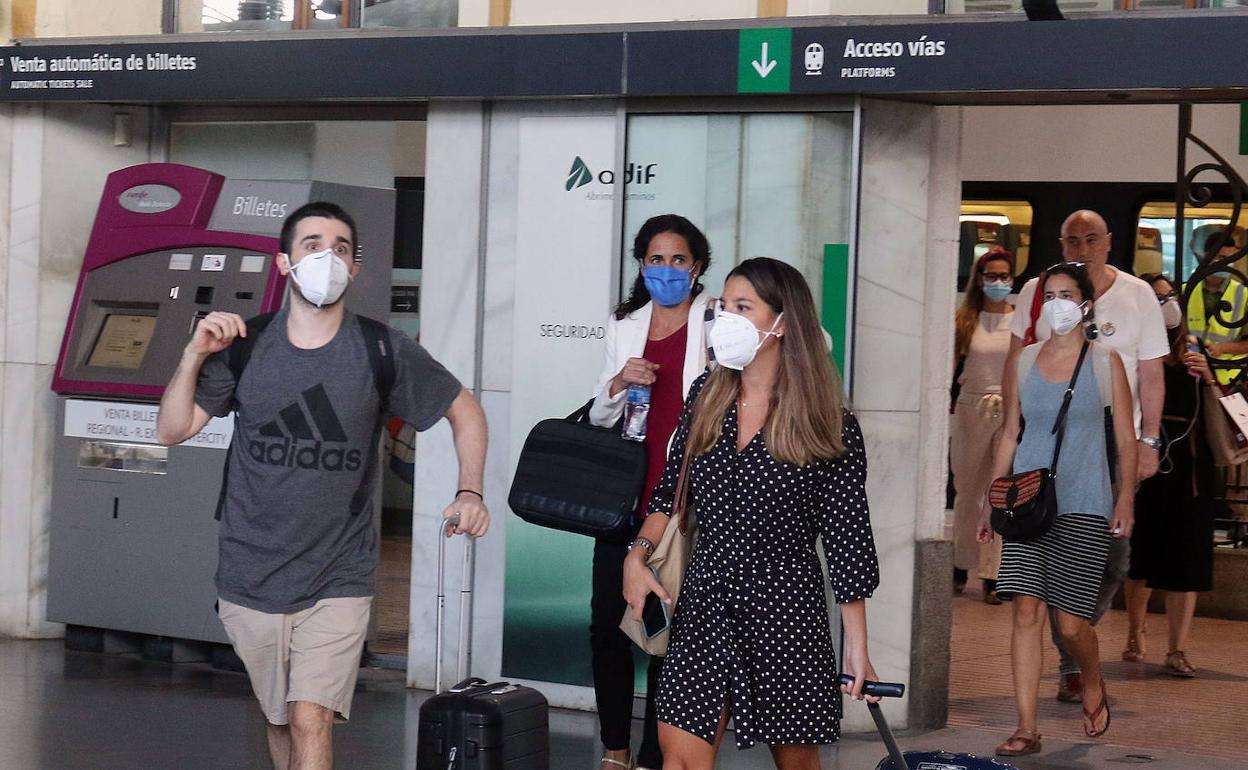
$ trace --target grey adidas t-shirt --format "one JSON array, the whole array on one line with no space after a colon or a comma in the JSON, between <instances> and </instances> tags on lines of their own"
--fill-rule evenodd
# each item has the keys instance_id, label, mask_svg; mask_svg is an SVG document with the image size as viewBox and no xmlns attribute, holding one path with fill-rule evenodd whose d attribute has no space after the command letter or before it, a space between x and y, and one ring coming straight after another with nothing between
<instances>
[{"instance_id":1,"label":"grey adidas t-shirt","mask_svg":"<svg viewBox=\"0 0 1248 770\"><path fill-rule=\"evenodd\" d=\"M297 349L286 336L287 310L280 311L256 340L237 390L224 352L210 357L201 368L194 401L212 416L225 416L236 399L239 406L229 465L226 503L220 527L217 587L220 596L238 605L269 613L295 613L325 598L372 596L379 553L379 529L372 498L378 471L380 404L372 369L357 317L349 312L334 339L319 349ZM389 411L422 431L438 423L462 389L461 383L415 342L391 328L396 375ZM362 504L353 515L351 502L363 484Z\"/></svg>"}]
</instances>

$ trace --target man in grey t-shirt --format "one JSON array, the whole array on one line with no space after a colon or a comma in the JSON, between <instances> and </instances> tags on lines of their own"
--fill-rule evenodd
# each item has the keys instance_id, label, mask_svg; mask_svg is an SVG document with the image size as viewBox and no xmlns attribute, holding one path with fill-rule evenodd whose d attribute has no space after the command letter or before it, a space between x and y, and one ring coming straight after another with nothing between
<instances>
[{"instance_id":1,"label":"man in grey t-shirt","mask_svg":"<svg viewBox=\"0 0 1248 770\"><path fill-rule=\"evenodd\" d=\"M367 341L369 328L390 351L395 371L386 411L425 431L446 416L452 426L460 469L457 496L443 516L460 515L457 533L482 536L490 523L481 492L487 432L483 411L472 395L419 345L398 332L347 312L339 300L358 271L355 224L347 213L331 203L310 203L293 212L284 223L276 267L291 278L289 301L252 340L249 359L237 383L229 364L228 348L248 331L242 317L216 311L200 321L162 400L156 428L160 442L173 445L196 435L211 417L237 412L220 528L217 585L221 620L247 671L268 723L268 745L275 769L332 767L332 723L347 719L368 621L380 548L372 492L376 488L383 385L376 382Z\"/></svg>"}]
</instances>

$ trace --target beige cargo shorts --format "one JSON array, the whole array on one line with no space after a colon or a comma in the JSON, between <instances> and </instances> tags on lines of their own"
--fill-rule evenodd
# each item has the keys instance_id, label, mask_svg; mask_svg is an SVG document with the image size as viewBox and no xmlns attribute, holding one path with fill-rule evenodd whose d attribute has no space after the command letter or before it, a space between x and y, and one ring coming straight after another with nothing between
<instances>
[{"instance_id":1,"label":"beige cargo shorts","mask_svg":"<svg viewBox=\"0 0 1248 770\"><path fill-rule=\"evenodd\" d=\"M325 598L309 608L292 614L272 614L246 608L219 598L218 614L235 651L245 666L255 694L268 721L276 726L289 724L288 703L298 701L314 703L334 711L339 722L348 720L370 616L372 597Z\"/></svg>"}]
</instances>

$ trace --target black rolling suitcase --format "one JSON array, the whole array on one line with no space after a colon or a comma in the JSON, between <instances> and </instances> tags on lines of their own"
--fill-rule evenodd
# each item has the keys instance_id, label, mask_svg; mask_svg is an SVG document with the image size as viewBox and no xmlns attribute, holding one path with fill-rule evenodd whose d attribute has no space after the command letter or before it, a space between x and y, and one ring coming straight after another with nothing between
<instances>
[{"instance_id":1,"label":"black rolling suitcase","mask_svg":"<svg viewBox=\"0 0 1248 770\"><path fill-rule=\"evenodd\" d=\"M435 694L422 704L419 715L417 758L417 770L550 770L548 703L541 693L531 688L506 682L490 682L477 678L465 678L470 662L472 588L474 545L470 539L465 545L458 670L461 681L444 694L441 673L443 645L445 594L444 582L446 537L444 527L453 520L439 524L438 588L437 597Z\"/></svg>"},{"instance_id":2,"label":"black rolling suitcase","mask_svg":"<svg viewBox=\"0 0 1248 770\"><path fill-rule=\"evenodd\" d=\"M1018 770L1014 766L991 759L968 754L944 751L901 751L878 704L867 703L870 713L888 753L876 766L875 770ZM864 693L881 697L902 697L905 689L905 684L878 682L867 680L863 688ZM839 684L852 685L855 679L842 673L839 678Z\"/></svg>"}]
</instances>

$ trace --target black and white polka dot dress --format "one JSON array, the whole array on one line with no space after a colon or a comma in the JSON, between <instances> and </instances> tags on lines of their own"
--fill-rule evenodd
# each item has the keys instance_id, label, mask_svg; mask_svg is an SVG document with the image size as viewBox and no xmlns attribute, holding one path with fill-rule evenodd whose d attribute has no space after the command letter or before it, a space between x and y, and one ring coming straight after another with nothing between
<instances>
[{"instance_id":1,"label":"black and white polka dot dress","mask_svg":"<svg viewBox=\"0 0 1248 770\"><path fill-rule=\"evenodd\" d=\"M848 450L842 457L801 467L776 461L768 452L761 430L739 454L736 450L738 426L735 404L725 415L721 439L710 452L691 460L689 499L697 514L698 538L678 600L656 700L658 719L711 742L723 707L730 706L738 748L756 744L829 744L839 737L840 702L836 682L837 671L822 570L815 549L816 537L823 537L834 596L841 603L869 597L879 583L879 570L865 495L866 461L862 435L853 414L845 413L843 439ZM673 439L665 472L654 493L650 511L670 511L689 428L690 410L688 404ZM692 387L688 402L693 405L705 376Z\"/></svg>"}]
</instances>

